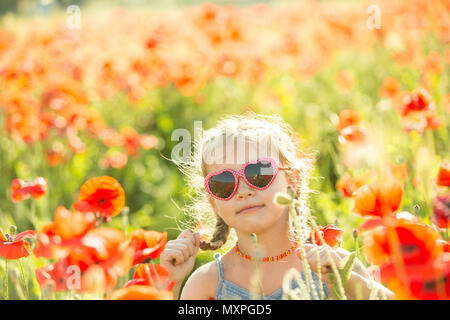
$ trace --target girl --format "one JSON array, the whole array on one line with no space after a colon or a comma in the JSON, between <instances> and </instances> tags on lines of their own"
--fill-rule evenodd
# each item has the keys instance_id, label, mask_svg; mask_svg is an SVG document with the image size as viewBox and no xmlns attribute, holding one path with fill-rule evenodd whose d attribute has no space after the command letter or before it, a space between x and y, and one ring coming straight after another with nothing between
<instances>
[{"instance_id":1,"label":"girl","mask_svg":"<svg viewBox=\"0 0 450 320\"><path fill-rule=\"evenodd\" d=\"M281 299L286 296L283 288L293 290L300 285L298 280L282 287L283 281L288 271L295 270L305 283L307 279L301 257L300 245L304 250L306 259L312 272L310 279L313 283L308 299L325 299L331 296L332 283L328 275L331 270L331 258L338 267L350 253L342 248L334 250L328 246L319 246L308 243L310 231L308 222L311 217L307 203L308 183L312 167L311 158L300 151L298 141L292 133L291 127L278 116L266 116L250 114L246 116L230 116L222 120L215 128L205 131L201 139L194 143L195 152L192 162L179 163L181 171L187 175L189 186L193 187L195 196L193 204L187 208L193 217L205 224L215 224L215 230L209 242L201 241L198 232L193 233L186 228L176 240L168 241L160 257L160 264L169 271L169 278L175 282L174 297L178 298L183 279L192 271L198 250L217 250L224 245L229 237L238 238L234 246L221 256L216 252L215 260L201 266L188 279L179 299ZM367 270L357 258L344 289L348 299L359 298L368 299L374 286L385 296L393 299L393 294L380 284L372 281ZM295 215L289 215L289 206L279 206L274 200L275 193L286 192L291 188L298 199ZM322 276L323 284L317 277L318 271Z\"/></svg>"}]
</instances>

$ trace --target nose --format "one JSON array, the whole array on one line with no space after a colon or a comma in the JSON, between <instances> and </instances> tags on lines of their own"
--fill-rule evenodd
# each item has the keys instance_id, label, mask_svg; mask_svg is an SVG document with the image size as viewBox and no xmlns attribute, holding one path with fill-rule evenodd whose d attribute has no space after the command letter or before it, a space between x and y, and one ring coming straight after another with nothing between
<instances>
[{"instance_id":1,"label":"nose","mask_svg":"<svg viewBox=\"0 0 450 320\"><path fill-rule=\"evenodd\" d=\"M239 177L238 184L238 189L236 193L236 198L239 199L245 199L248 197L254 196L255 194L255 190L248 185L243 179L242 177Z\"/></svg>"}]
</instances>

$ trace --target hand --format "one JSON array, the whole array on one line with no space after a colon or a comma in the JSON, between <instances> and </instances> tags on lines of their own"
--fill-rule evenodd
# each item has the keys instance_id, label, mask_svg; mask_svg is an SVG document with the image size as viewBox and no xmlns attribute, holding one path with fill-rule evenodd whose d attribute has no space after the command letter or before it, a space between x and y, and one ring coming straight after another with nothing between
<instances>
[{"instance_id":1,"label":"hand","mask_svg":"<svg viewBox=\"0 0 450 320\"><path fill-rule=\"evenodd\" d=\"M193 233L189 230L185 230L174 240L168 241L163 251L160 256L160 265L166 268L169 274L169 280L174 281L177 283L181 283L192 270L194 265L200 244L200 236L198 232Z\"/></svg>"},{"instance_id":2,"label":"hand","mask_svg":"<svg viewBox=\"0 0 450 320\"><path fill-rule=\"evenodd\" d=\"M342 268L348 257L351 253L348 251L339 247L334 249L327 245L319 246L312 244L304 244L305 255L311 270L317 274L319 270L318 262L320 262L320 270L322 277L322 279L330 289L333 285L329 276L333 271L331 264L330 256L338 269ZM368 298L370 295L370 289L366 290L370 281L370 277L369 273L359 259L355 258L355 259L351 273L350 281L346 283L345 290L349 297L358 296L355 288L358 286L357 282L363 285L362 289L364 289L364 297ZM296 251L297 256L301 259L301 252L298 248ZM327 252L328 249L329 255Z\"/></svg>"},{"instance_id":3,"label":"hand","mask_svg":"<svg viewBox=\"0 0 450 320\"><path fill-rule=\"evenodd\" d=\"M329 274L333 273L332 264L332 260L337 268L341 266L344 261L344 258L328 245L324 245L320 246L313 244L304 244L305 257L312 271L317 274L319 273L319 268L322 276L322 280L329 286L331 285L331 281L328 276ZM296 251L297 258L301 259L301 250L299 247ZM329 254L326 252L329 251Z\"/></svg>"}]
</instances>

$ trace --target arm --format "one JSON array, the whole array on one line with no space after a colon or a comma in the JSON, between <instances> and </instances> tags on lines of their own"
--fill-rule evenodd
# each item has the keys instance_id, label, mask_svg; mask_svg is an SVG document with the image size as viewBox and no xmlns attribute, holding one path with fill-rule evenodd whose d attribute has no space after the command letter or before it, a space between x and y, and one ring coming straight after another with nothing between
<instances>
[{"instance_id":1,"label":"arm","mask_svg":"<svg viewBox=\"0 0 450 320\"><path fill-rule=\"evenodd\" d=\"M209 300L210 298L215 296L215 292L219 278L218 271L216 263L213 261L201 266L195 270L193 274L189 277L184 287L179 300Z\"/></svg>"}]
</instances>

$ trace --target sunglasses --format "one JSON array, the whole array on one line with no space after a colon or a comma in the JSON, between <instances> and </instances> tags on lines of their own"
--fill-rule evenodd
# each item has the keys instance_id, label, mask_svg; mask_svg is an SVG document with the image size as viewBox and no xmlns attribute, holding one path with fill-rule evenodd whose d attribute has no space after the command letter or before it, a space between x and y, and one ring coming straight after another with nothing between
<instances>
[{"instance_id":1,"label":"sunglasses","mask_svg":"<svg viewBox=\"0 0 450 320\"><path fill-rule=\"evenodd\" d=\"M215 198L221 200L230 200L238 190L239 178L241 176L248 185L258 190L263 190L268 188L272 183L274 181L279 170L290 170L290 167L281 167L271 158L262 158L255 161L246 162L238 172L230 169L225 169L215 172L209 174L205 177L204 182L205 187L208 193Z\"/></svg>"}]
</instances>

